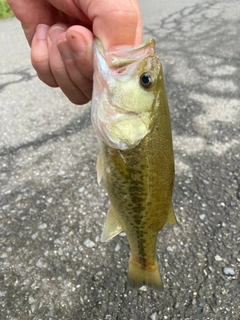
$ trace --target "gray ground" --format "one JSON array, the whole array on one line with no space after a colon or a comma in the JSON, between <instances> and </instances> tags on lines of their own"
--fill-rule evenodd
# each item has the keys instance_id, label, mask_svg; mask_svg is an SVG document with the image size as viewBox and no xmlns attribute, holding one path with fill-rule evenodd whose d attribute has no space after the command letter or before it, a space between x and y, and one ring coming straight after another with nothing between
<instances>
[{"instance_id":1,"label":"gray ground","mask_svg":"<svg viewBox=\"0 0 240 320\"><path fill-rule=\"evenodd\" d=\"M30 64L28 48L18 23L15 19L0 22L0 237L0 319L22 320L31 319L37 320L108 319L128 320L157 319L229 319L240 320L240 285L239 281L240 251L239 219L240 189L239 165L240 157L240 58L240 4L238 0L192 1L177 1L141 0L145 38L151 36L157 40L157 50L164 67L166 86L171 110L176 166L176 176L174 206L182 227L167 227L159 234L158 255L165 284L164 293L144 288L138 291L129 289L126 284L126 274L129 251L126 237L118 236L108 243L100 243L100 236L108 202L103 186L97 186L95 166L98 147L90 122L90 104L82 107L70 104L58 89L48 88L38 80Z\"/></svg>"}]
</instances>

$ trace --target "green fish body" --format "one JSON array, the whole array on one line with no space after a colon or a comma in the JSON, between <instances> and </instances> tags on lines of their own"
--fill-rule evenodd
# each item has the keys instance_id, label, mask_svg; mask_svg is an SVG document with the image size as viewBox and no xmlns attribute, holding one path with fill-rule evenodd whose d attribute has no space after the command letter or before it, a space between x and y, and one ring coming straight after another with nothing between
<instances>
[{"instance_id":1,"label":"green fish body","mask_svg":"<svg viewBox=\"0 0 240 320\"><path fill-rule=\"evenodd\" d=\"M92 108L92 122L100 143L100 151L97 165L98 181L103 180L110 199L110 205L102 235L102 241L106 241L123 231L125 232L129 243L131 252L129 260L128 281L131 286L138 287L145 285L159 290L163 286L156 257L156 246L158 232L167 224L177 223L172 206L172 195L174 180L174 161L170 120L167 98L165 93L162 67L155 53L155 41L151 39L137 47L105 52L98 39L95 39L94 48L94 86Z\"/></svg>"}]
</instances>

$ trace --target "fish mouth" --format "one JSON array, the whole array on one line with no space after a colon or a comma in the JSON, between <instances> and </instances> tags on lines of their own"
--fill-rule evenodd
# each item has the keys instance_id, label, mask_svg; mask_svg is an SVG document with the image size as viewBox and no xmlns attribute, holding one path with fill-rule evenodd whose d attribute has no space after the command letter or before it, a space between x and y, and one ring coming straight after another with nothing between
<instances>
[{"instance_id":1,"label":"fish mouth","mask_svg":"<svg viewBox=\"0 0 240 320\"><path fill-rule=\"evenodd\" d=\"M107 71L106 69L116 69L123 68L129 65L142 59L142 58L155 53L155 47L156 43L153 37L147 40L138 46L126 47L122 48L122 46L113 47L108 52L104 49L99 39L95 37L94 42L94 53L98 60L99 64L103 64L103 61L105 61L104 65L105 65L105 71ZM121 71L118 72L121 73Z\"/></svg>"}]
</instances>

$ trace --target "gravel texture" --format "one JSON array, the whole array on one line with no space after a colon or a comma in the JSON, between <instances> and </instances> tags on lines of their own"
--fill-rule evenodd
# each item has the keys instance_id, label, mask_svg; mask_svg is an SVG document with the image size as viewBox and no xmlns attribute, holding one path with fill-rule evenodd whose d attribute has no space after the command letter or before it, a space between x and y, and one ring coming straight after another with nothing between
<instances>
[{"instance_id":1,"label":"gravel texture","mask_svg":"<svg viewBox=\"0 0 240 320\"><path fill-rule=\"evenodd\" d=\"M74 320L87 319L110 320L158 320L169 319L240 320L240 282L239 278L240 262L240 179L239 174L240 152L240 60L239 56L240 4L238 0L220 1L179 1L177 5L166 11L169 5L166 1L149 0L147 4L141 0L145 38L150 36L156 39L158 53L164 68L166 87L171 111L176 167L176 177L174 197L175 212L182 226L167 227L159 233L158 256L165 285L163 293L143 287L139 290L133 290L126 285L126 274L129 250L125 235L121 234L108 243L100 243L101 232L108 206L108 200L103 186L97 186L95 166L98 149L97 142L90 123L90 105L76 106L70 103L58 89L50 89L40 82L30 64L29 51L17 20L13 19L0 21L0 101L1 105L0 114L0 320Z\"/></svg>"}]
</instances>

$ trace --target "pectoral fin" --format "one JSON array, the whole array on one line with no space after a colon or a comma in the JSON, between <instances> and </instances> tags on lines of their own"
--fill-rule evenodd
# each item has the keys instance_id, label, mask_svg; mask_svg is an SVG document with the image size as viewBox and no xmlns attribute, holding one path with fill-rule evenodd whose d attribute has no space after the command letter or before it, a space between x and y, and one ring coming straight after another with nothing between
<instances>
[{"instance_id":1,"label":"pectoral fin","mask_svg":"<svg viewBox=\"0 0 240 320\"><path fill-rule=\"evenodd\" d=\"M104 224L103 231L101 237L101 241L104 242L108 241L109 240L118 234L123 231L123 230L117 219L114 211L112 207L110 205L110 207L107 214L106 220Z\"/></svg>"},{"instance_id":2,"label":"pectoral fin","mask_svg":"<svg viewBox=\"0 0 240 320\"><path fill-rule=\"evenodd\" d=\"M97 178L98 184L100 184L103 174L102 160L100 156L100 154L98 154L97 161L97 166L96 164L97 172Z\"/></svg>"}]
</instances>

